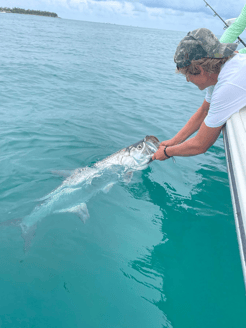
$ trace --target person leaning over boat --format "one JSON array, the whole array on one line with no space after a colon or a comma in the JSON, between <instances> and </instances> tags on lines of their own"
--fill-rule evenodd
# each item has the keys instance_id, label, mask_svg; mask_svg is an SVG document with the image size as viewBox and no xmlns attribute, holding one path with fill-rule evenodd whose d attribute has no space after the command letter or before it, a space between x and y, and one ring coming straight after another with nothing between
<instances>
[{"instance_id":1,"label":"person leaning over boat","mask_svg":"<svg viewBox=\"0 0 246 328\"><path fill-rule=\"evenodd\" d=\"M165 160L173 156L192 156L204 153L212 146L218 137L224 124L232 115L246 105L246 54L235 54L237 44L229 43L221 43L209 29L201 28L188 33L186 37L182 39L177 48L174 58L177 68L177 72L185 75L187 82L191 82L197 86L200 90L211 87L202 105L186 124L172 139L161 142L159 149L153 156L152 160ZM196 130L200 131L192 138L187 140Z\"/></svg>"}]
</instances>

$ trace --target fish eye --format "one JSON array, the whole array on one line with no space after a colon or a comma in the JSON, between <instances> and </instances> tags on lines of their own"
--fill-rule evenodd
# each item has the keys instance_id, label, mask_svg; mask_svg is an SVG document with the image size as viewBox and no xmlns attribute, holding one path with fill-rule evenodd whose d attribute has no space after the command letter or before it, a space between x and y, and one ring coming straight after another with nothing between
<instances>
[{"instance_id":1,"label":"fish eye","mask_svg":"<svg viewBox=\"0 0 246 328\"><path fill-rule=\"evenodd\" d=\"M138 150L141 150L142 149L142 145L140 143L137 147Z\"/></svg>"}]
</instances>

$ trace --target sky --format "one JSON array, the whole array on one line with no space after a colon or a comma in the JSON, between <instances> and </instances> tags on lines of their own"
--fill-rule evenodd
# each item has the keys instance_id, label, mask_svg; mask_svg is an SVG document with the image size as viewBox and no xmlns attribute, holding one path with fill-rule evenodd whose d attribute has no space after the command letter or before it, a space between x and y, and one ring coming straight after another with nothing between
<instances>
[{"instance_id":1,"label":"sky","mask_svg":"<svg viewBox=\"0 0 246 328\"><path fill-rule=\"evenodd\" d=\"M124 25L163 29L181 31L187 32L200 27L205 27L210 29L217 35L222 35L224 25L218 17L213 17L213 13L205 4L203 0L104 0L0 0L0 7L17 7L27 9L33 9L50 11L55 12L62 18ZM246 3L246 0L227 0L222 2L221 0L206 0L219 14L224 19L237 17ZM246 34L244 31L243 36Z\"/></svg>"}]
</instances>

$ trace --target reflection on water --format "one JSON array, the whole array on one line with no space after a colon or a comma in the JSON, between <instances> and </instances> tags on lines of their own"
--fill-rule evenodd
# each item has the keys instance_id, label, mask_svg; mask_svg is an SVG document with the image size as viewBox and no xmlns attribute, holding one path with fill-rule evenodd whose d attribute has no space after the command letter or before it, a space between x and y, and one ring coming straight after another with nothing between
<instances>
[{"instance_id":1,"label":"reflection on water","mask_svg":"<svg viewBox=\"0 0 246 328\"><path fill-rule=\"evenodd\" d=\"M198 311L199 315L190 318L190 310L197 308L197 302L208 311L214 312L219 300L224 305L230 302L230 306L235 308L234 301L227 298L221 300L219 295L226 295L232 293L234 288L228 282L234 275L240 261L234 226L234 222L230 198L229 186L227 184L228 178L225 168L225 161L223 149L213 146L210 151L216 163L210 162L199 165L199 169L195 172L190 172L194 177L190 184L189 194L184 187L184 194L178 194L176 189L171 184L165 183L161 185L149 178L155 176L149 169L143 172L143 180L128 188L134 198L145 199L159 207L162 214L150 220L158 226L162 234L162 241L146 250L146 254L128 263L134 271L127 276L145 287L156 291L156 298L141 295L147 300L158 307L164 313L165 321L162 327L181 326L185 322L192 322L194 327L205 327L210 320L201 321L202 309ZM219 325L223 322L226 326L226 320L233 320L233 316L229 313L225 317L217 314L217 318L213 320ZM238 279L236 283L243 291L243 282L242 275L238 271ZM245 302L242 290L241 301ZM231 254L230 263L228 266L228 258ZM193 185L194 180L200 182ZM216 151L216 157L212 153Z\"/></svg>"}]
</instances>

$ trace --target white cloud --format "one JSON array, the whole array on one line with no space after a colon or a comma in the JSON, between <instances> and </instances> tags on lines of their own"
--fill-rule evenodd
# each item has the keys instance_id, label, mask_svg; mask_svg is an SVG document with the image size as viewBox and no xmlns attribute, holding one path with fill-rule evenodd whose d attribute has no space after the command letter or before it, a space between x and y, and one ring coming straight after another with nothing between
<instances>
[{"instance_id":1,"label":"white cloud","mask_svg":"<svg viewBox=\"0 0 246 328\"><path fill-rule=\"evenodd\" d=\"M216 17L214 18L210 9L206 8L203 1L191 0L183 1L179 0L90 0L1 0L1 6L7 6L12 7L16 6L28 9L32 9L45 10L57 12L60 17L67 18L109 23L147 27L152 27L173 30L177 30L188 31L200 27L206 27L210 29L215 33L219 35L223 33L223 23ZM209 0L215 9L225 18L237 16L245 4L243 0L233 1L235 0L228 0L222 4L218 0Z\"/></svg>"},{"instance_id":2,"label":"white cloud","mask_svg":"<svg viewBox=\"0 0 246 328\"><path fill-rule=\"evenodd\" d=\"M186 1L180 0L113 0L115 1L109 0L95 0L92 2L99 2L97 3L103 2L105 7L107 1L112 7L114 2L123 3L125 2L139 4L145 7L150 8L165 8L172 9L180 11L195 12L204 12L208 14L212 14L211 9L205 7L205 2L202 0L199 1L195 0L184 0ZM237 16L245 4L245 0L236 0L238 1L230 0L224 1L223 3L219 0L208 0L208 3L222 16L228 19L232 15ZM71 4L74 2L87 2L83 0L67 0L67 3ZM60 0L53 0L53 2L60 2Z\"/></svg>"},{"instance_id":3,"label":"white cloud","mask_svg":"<svg viewBox=\"0 0 246 328\"><path fill-rule=\"evenodd\" d=\"M135 4L142 8L157 8L166 9L164 8L172 9L180 11L195 12L204 12L208 14L212 14L212 11L208 8L206 8L203 0L159 0L1 0L1 6L10 6L27 7L31 7L35 8L46 5L58 8L60 6L68 8L73 8L77 5L81 5L83 4L89 6L92 4L94 7L96 2L107 8L117 6L121 3L123 7L125 3ZM218 11L219 14L225 18L233 16L237 16L245 4L245 0L229 0L222 2L219 0L207 0L213 8Z\"/></svg>"}]
</instances>

